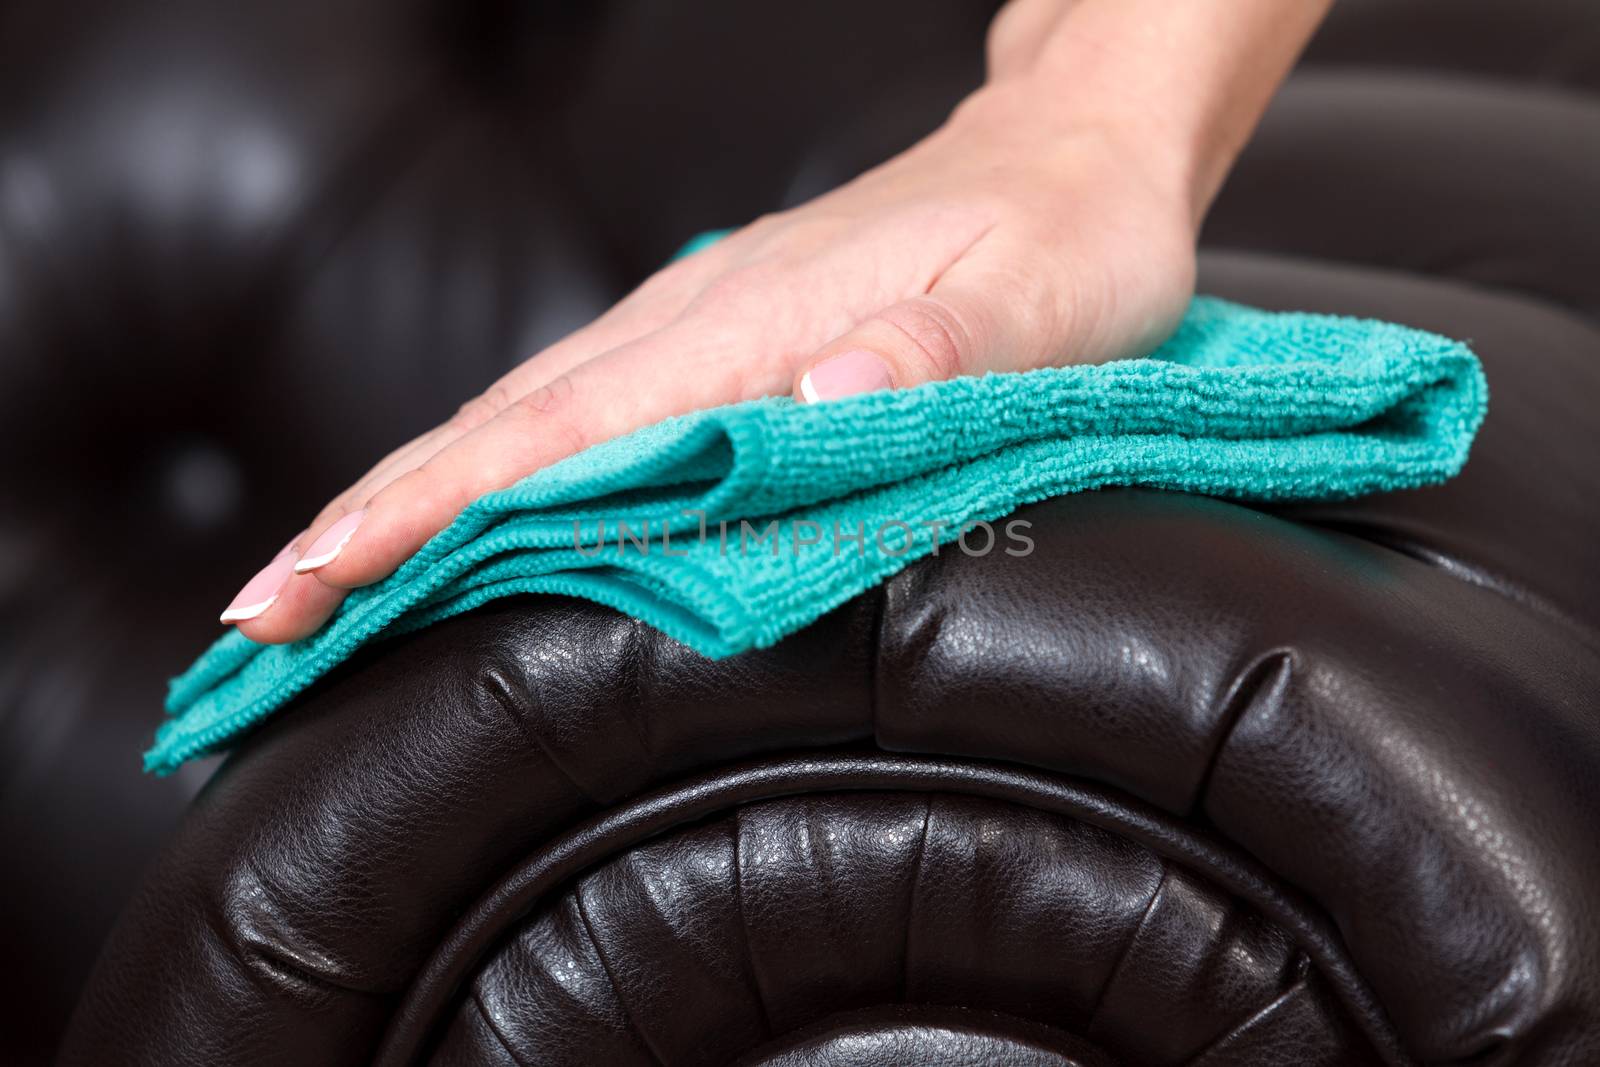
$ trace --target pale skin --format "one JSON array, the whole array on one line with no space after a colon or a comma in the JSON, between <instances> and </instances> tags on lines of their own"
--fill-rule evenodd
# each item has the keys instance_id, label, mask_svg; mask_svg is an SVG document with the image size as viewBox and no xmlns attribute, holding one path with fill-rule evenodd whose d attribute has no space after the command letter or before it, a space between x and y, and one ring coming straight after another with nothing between
<instances>
[{"instance_id":1,"label":"pale skin","mask_svg":"<svg viewBox=\"0 0 1600 1067\"><path fill-rule=\"evenodd\" d=\"M244 587L222 617L256 641L279 643L306 637L325 622L349 590L383 579L480 495L515 482L577 450L677 413L785 393L809 404L876 388L902 388L953 376L1106 360L1147 353L1175 328L1193 292L1198 227L1232 163L1332 0L1010 0L989 31L987 80L939 129L901 155L805 205L757 220L707 250L665 267L594 322L520 364L441 426L399 447L326 507L300 535Z\"/></svg>"}]
</instances>

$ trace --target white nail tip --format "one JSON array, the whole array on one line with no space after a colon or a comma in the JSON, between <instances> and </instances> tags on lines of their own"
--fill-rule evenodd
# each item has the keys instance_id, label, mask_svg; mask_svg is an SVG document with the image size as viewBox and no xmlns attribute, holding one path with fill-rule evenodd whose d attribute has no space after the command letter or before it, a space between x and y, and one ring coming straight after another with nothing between
<instances>
[{"instance_id":1,"label":"white nail tip","mask_svg":"<svg viewBox=\"0 0 1600 1067\"><path fill-rule=\"evenodd\" d=\"M275 594L269 598L259 603L238 608L230 608L224 611L218 618L221 623L227 624L251 620L261 615L276 603L279 598L279 594Z\"/></svg>"},{"instance_id":2,"label":"white nail tip","mask_svg":"<svg viewBox=\"0 0 1600 1067\"><path fill-rule=\"evenodd\" d=\"M820 399L812 382L809 370L802 377L800 383L800 389L803 399L808 403L818 403Z\"/></svg>"},{"instance_id":3,"label":"white nail tip","mask_svg":"<svg viewBox=\"0 0 1600 1067\"><path fill-rule=\"evenodd\" d=\"M330 551L317 556L303 558L296 562L293 569L296 574L305 574L328 564L338 557L355 532L355 527L351 528Z\"/></svg>"}]
</instances>

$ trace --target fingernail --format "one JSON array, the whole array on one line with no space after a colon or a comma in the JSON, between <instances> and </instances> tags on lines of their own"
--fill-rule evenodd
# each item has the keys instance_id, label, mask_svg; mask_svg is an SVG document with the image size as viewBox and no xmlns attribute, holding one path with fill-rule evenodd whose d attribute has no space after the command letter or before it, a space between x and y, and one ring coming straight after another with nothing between
<instances>
[{"instance_id":1,"label":"fingernail","mask_svg":"<svg viewBox=\"0 0 1600 1067\"><path fill-rule=\"evenodd\" d=\"M806 401L813 403L891 387L892 381L888 365L876 354L863 350L852 350L824 360L801 377L801 394Z\"/></svg>"},{"instance_id":2,"label":"fingernail","mask_svg":"<svg viewBox=\"0 0 1600 1067\"><path fill-rule=\"evenodd\" d=\"M303 556L294 566L294 571L301 574L308 573L333 562L340 554L366 515L366 509L348 514L340 519L309 545Z\"/></svg>"},{"instance_id":3,"label":"fingernail","mask_svg":"<svg viewBox=\"0 0 1600 1067\"><path fill-rule=\"evenodd\" d=\"M291 545L286 547L252 578L247 582L220 616L220 621L225 624L241 622L256 618L269 609L278 599L284 586L292 575L295 562L298 556Z\"/></svg>"}]
</instances>

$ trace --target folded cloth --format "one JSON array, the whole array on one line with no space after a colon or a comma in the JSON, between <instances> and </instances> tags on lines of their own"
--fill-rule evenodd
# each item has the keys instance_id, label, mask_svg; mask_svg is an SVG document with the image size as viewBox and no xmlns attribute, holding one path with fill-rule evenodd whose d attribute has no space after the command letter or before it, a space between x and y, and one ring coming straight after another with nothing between
<instances>
[{"instance_id":1,"label":"folded cloth","mask_svg":"<svg viewBox=\"0 0 1600 1067\"><path fill-rule=\"evenodd\" d=\"M1459 471L1486 410L1487 388L1475 356L1461 343L1396 324L1301 313L1271 313L1201 296L1168 343L1147 358L959 379L811 405L773 397L673 418L582 452L480 499L386 580L352 593L322 631L293 645L261 646L231 631L170 685L167 720L145 758L145 769L167 774L190 758L219 749L373 638L421 628L494 598L525 593L562 593L611 605L714 659L773 643L942 545L960 538L963 552L1026 552L1026 532L980 525L1039 499L1108 486L1144 486L1254 500L1333 499L1441 482Z\"/></svg>"}]
</instances>

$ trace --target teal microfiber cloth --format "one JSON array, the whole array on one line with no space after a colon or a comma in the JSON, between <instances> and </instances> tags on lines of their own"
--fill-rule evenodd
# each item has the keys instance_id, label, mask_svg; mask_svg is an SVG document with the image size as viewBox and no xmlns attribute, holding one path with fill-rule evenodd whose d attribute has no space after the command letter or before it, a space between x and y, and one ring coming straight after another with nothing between
<instances>
[{"instance_id":1,"label":"teal microfiber cloth","mask_svg":"<svg viewBox=\"0 0 1600 1067\"><path fill-rule=\"evenodd\" d=\"M960 379L811 405L774 397L676 417L584 451L479 500L387 579L351 594L322 631L293 645L261 646L231 631L170 685L167 719L145 759L145 769L168 774L187 759L219 749L375 637L414 630L498 597L528 593L567 594L611 605L714 659L772 644L943 544L948 551L1025 553L1027 534L989 524L1028 502L1108 486L1144 486L1261 501L1339 498L1441 482L1459 471L1486 410L1487 388L1475 356L1460 342L1394 324L1304 313L1271 313L1201 296L1168 342L1147 358Z\"/></svg>"}]
</instances>

